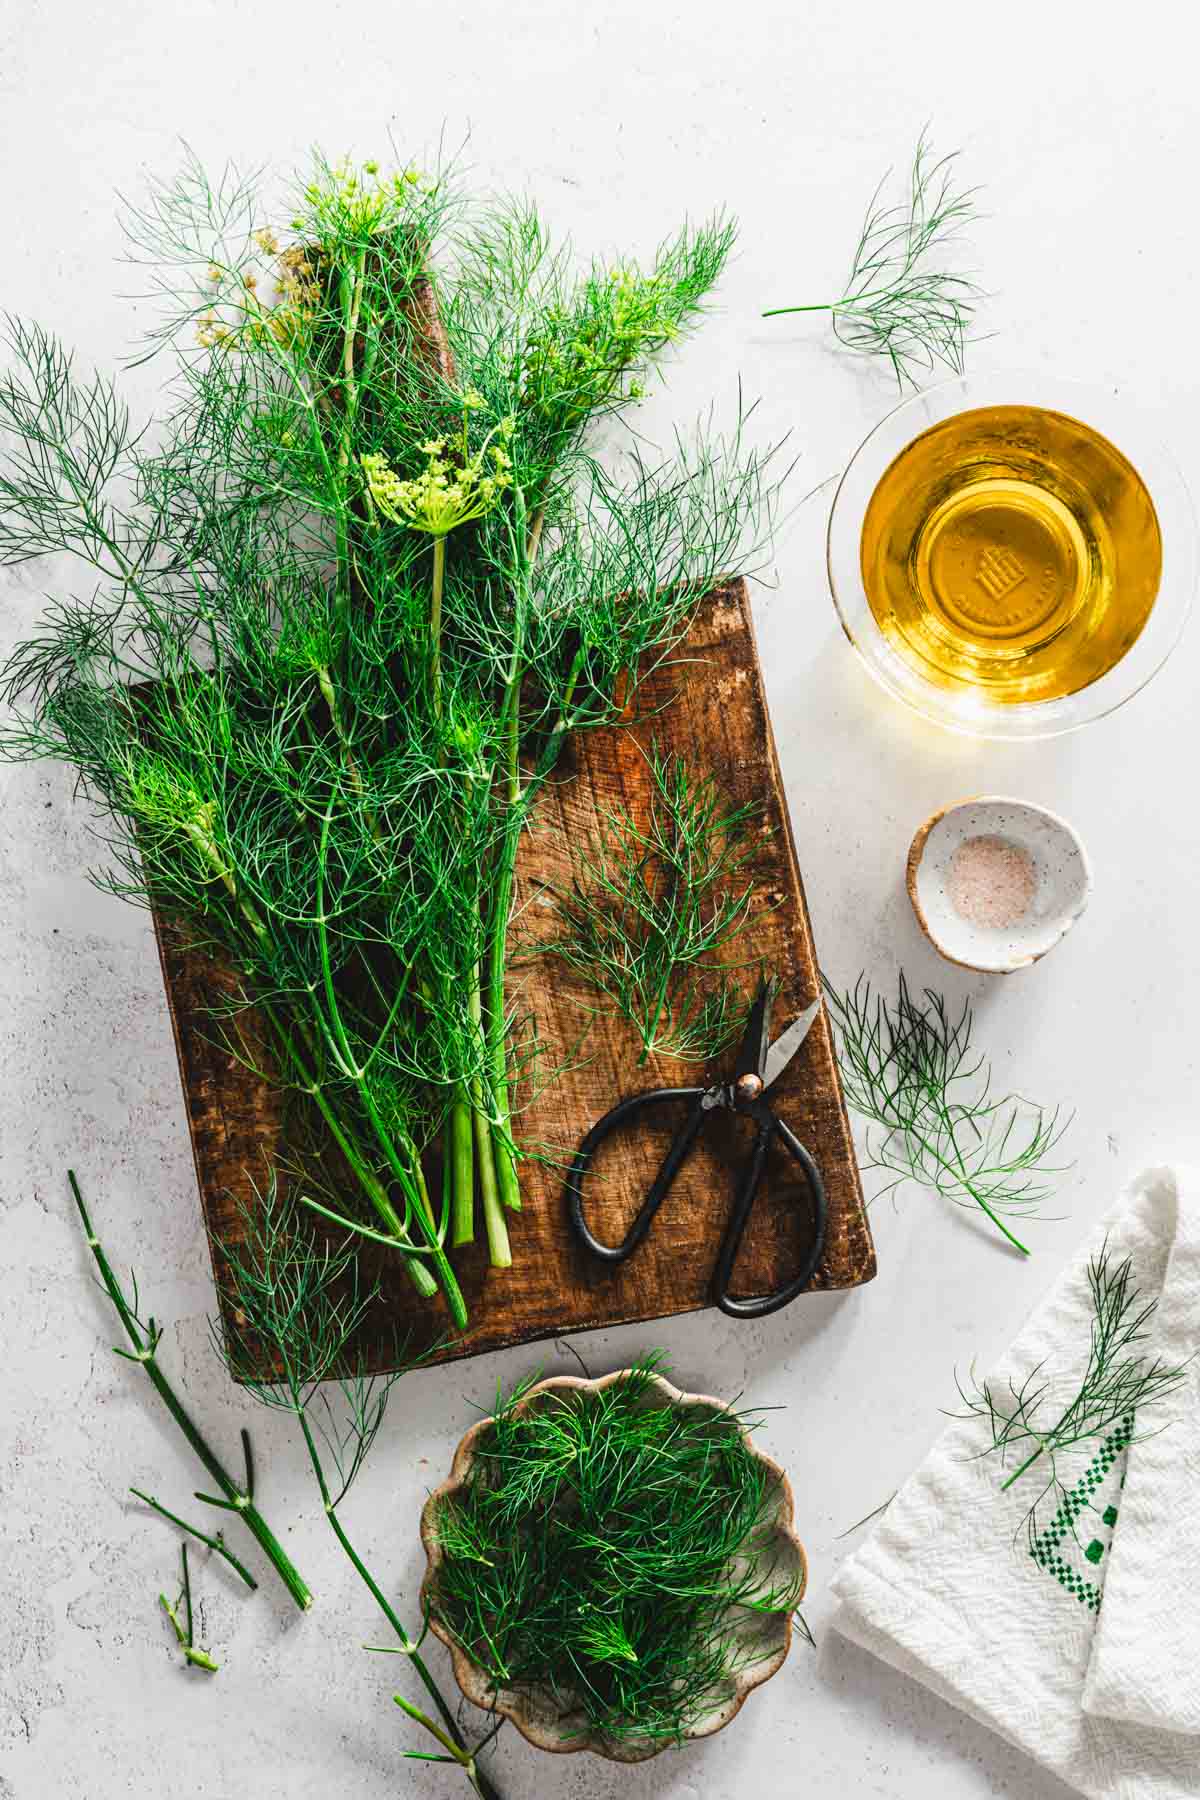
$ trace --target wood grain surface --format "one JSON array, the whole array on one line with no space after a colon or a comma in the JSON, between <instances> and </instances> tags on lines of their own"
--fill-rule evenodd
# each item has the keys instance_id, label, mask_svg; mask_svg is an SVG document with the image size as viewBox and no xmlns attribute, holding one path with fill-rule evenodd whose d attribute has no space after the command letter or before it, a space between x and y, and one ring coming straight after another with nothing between
<instances>
[{"instance_id":1,"label":"wood grain surface","mask_svg":"<svg viewBox=\"0 0 1200 1800\"><path fill-rule=\"evenodd\" d=\"M679 1175L645 1245L621 1267L599 1266L567 1234L561 1167L588 1128L619 1099L640 1089L702 1082L703 1071L658 1057L638 1067L639 1041L625 1022L595 1016L593 995L549 957L517 958L508 996L534 1019L550 1067L568 1064L554 1082L518 1096L517 1136L530 1155L521 1167L523 1211L509 1217L514 1267L489 1271L481 1244L453 1254L471 1317L467 1334L447 1340L444 1305L418 1300L392 1252L367 1250L364 1268L381 1283L363 1346L370 1361L386 1367L396 1326L437 1362L584 1328L662 1317L702 1307L751 1129L747 1121L718 1113ZM730 963L760 958L781 983L771 1026L775 1036L818 991L817 961L766 707L746 588L740 581L714 593L700 610L687 640L638 690L638 722L576 737L539 802L518 863L516 942L529 945L553 932L545 885L569 880L572 851L587 846L606 805L644 812L649 786L644 749L651 739L713 769L729 802L761 805L761 830L752 863L756 908L746 931L723 952ZM224 978L167 923L155 920L218 1291L222 1291L224 1253L274 1158L281 1131L280 1097L222 1048L211 1010ZM845 1288L872 1279L875 1257L825 1014L771 1094L773 1104L819 1161L829 1196L826 1252L809 1289ZM734 1292L747 1295L778 1287L798 1264L810 1225L803 1189L785 1159L772 1159L735 1270ZM627 1229L680 1116L666 1107L627 1138L607 1143L595 1162L586 1193L589 1220L600 1239L615 1243Z\"/></svg>"}]
</instances>

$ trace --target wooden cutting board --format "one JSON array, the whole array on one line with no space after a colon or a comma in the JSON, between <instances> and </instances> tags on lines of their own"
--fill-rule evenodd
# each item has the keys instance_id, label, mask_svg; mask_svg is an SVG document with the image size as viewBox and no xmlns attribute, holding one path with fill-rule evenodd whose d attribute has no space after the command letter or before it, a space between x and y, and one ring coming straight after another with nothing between
<instances>
[{"instance_id":1,"label":"wooden cutting board","mask_svg":"<svg viewBox=\"0 0 1200 1800\"><path fill-rule=\"evenodd\" d=\"M480 1245L453 1254L471 1317L468 1331L433 1350L437 1362L591 1327L663 1317L706 1306L711 1272L751 1130L749 1122L718 1114L678 1177L647 1242L625 1266L598 1266L568 1236L561 1169L585 1131L621 1097L647 1087L700 1084L702 1071L659 1058L638 1067L639 1041L625 1022L594 1017L592 994L552 958L522 960L510 978L510 998L535 1019L549 1068L568 1064L554 1083L518 1096L517 1136L534 1155L522 1165L523 1211L509 1217L514 1267L490 1271ZM650 740L714 771L730 804L759 803L762 829L751 865L757 907L745 932L724 951L730 963L760 957L781 982L772 1021L773 1036L818 992L817 963L764 694L746 585L740 581L714 593L699 611L687 642L638 689L639 723L578 735L538 803L518 864L516 937L527 944L554 932L544 886L569 880L572 849L588 844L606 805L644 811L649 796L644 748ZM221 975L165 921L155 920L218 1291L223 1292L224 1245L235 1239L279 1143L281 1106L270 1086L220 1048L210 1008L224 985ZM818 1159L830 1202L827 1245L811 1289L844 1288L873 1278L875 1255L825 1015L772 1092L772 1103ZM735 1271L734 1292L757 1293L780 1286L799 1263L809 1222L801 1186L784 1158L771 1162ZM679 1118L666 1107L662 1118L602 1150L590 1178L587 1202L592 1229L614 1243L628 1227ZM392 1252L366 1250L363 1269L381 1283L364 1346L370 1360L386 1367L396 1325L422 1351L447 1333L443 1304L418 1300Z\"/></svg>"}]
</instances>

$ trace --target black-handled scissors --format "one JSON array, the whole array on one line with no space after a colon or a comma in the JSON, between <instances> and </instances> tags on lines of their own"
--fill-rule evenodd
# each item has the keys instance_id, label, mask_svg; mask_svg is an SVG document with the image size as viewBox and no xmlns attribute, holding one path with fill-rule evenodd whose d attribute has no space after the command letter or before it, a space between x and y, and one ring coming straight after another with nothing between
<instances>
[{"instance_id":1,"label":"black-handled scissors","mask_svg":"<svg viewBox=\"0 0 1200 1800\"><path fill-rule=\"evenodd\" d=\"M826 1198L820 1171L808 1150L773 1111L764 1096L800 1048L820 1010L819 997L769 1045L768 1041L770 1009L778 984L764 980L754 1001L731 1079L708 1088L695 1087L656 1089L633 1095L612 1108L583 1138L567 1177L565 1192L571 1226L584 1245L599 1259L617 1265L631 1256L646 1238L656 1214L709 1114L721 1108L752 1118L758 1129L739 1187L713 1272L713 1297L719 1309L736 1318L758 1318L786 1306L806 1287L821 1259L826 1233ZM774 1293L746 1299L731 1298L728 1290L736 1258L764 1172L768 1148L775 1137L802 1170L812 1204L814 1232L801 1268L786 1285ZM651 1107L670 1102L686 1104L688 1111L627 1235L619 1245L604 1245L591 1233L583 1214L582 1186L596 1150L613 1132Z\"/></svg>"}]
</instances>

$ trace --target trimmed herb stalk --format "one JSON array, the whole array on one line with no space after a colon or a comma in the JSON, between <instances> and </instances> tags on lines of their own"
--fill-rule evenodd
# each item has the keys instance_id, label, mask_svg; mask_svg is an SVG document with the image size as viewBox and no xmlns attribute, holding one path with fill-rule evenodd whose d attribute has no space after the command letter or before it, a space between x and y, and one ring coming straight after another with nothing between
<instances>
[{"instance_id":1,"label":"trimmed herb stalk","mask_svg":"<svg viewBox=\"0 0 1200 1800\"><path fill-rule=\"evenodd\" d=\"M341 1520L340 1509L379 1432L391 1393L403 1370L380 1377L368 1376L350 1359L354 1336L378 1290L361 1291L353 1257L321 1249L287 1218L276 1189L269 1188L255 1213L245 1215L244 1230L229 1256L229 1294L250 1338L270 1347L276 1378L265 1382L256 1359L244 1357L242 1342L213 1335L233 1374L259 1402L292 1415L300 1431L326 1518L345 1556L397 1638L389 1652L406 1656L432 1701L442 1726L401 1698L396 1703L427 1730L460 1767L483 1800L499 1800L495 1787L478 1767L451 1710L420 1652L425 1633L413 1639L377 1578L363 1560ZM321 1383L332 1384L341 1397L340 1417ZM426 1761L423 1753L409 1751L404 1754Z\"/></svg>"},{"instance_id":2,"label":"trimmed herb stalk","mask_svg":"<svg viewBox=\"0 0 1200 1800\"><path fill-rule=\"evenodd\" d=\"M492 1123L484 1103L484 1083L481 1074L472 1077L470 1090L482 1213L492 1267L511 1267L511 1250L497 1179ZM482 1047L485 1041L482 1026L482 1006L479 970L476 966L470 1002L471 1021Z\"/></svg>"},{"instance_id":3,"label":"trimmed herb stalk","mask_svg":"<svg viewBox=\"0 0 1200 1800\"><path fill-rule=\"evenodd\" d=\"M68 1180L82 1222L86 1240L105 1289L132 1346L131 1352L115 1347L115 1353L140 1366L220 1493L220 1497L197 1495L204 1502L236 1514L258 1542L298 1607L306 1611L312 1604L312 1594L254 1504L252 1493L252 1469L247 1448L247 1478L244 1487L233 1479L207 1443L158 1363L157 1354L163 1328L151 1316L143 1323L138 1315L136 1287L132 1304L125 1296L93 1227L74 1171L68 1171Z\"/></svg>"},{"instance_id":4,"label":"trimmed herb stalk","mask_svg":"<svg viewBox=\"0 0 1200 1800\"><path fill-rule=\"evenodd\" d=\"M171 1625L186 1665L215 1674L220 1667L208 1653L196 1647L194 1639L194 1622L187 1545L185 1540L181 1545L182 1578L180 1592L173 1604L161 1592L158 1597L159 1603Z\"/></svg>"},{"instance_id":5,"label":"trimmed herb stalk","mask_svg":"<svg viewBox=\"0 0 1200 1800\"><path fill-rule=\"evenodd\" d=\"M252 1591L257 1590L258 1582L241 1562L229 1549L220 1533L213 1537L173 1513L154 1497L137 1488L131 1488L130 1492L153 1511L203 1544L226 1561L248 1588ZM247 1470L251 1467L248 1435L243 1431L243 1442L247 1457Z\"/></svg>"}]
</instances>

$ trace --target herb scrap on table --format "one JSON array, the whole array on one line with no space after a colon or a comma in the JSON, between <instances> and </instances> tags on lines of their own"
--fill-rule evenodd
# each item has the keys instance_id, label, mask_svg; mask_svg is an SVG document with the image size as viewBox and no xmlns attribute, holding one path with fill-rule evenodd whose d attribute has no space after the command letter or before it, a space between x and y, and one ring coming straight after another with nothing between
<instances>
[{"instance_id":1,"label":"herb scrap on table","mask_svg":"<svg viewBox=\"0 0 1200 1800\"><path fill-rule=\"evenodd\" d=\"M181 1585L179 1593L173 1603L161 1592L158 1597L159 1603L171 1626L187 1667L195 1667L211 1674L219 1672L219 1666L207 1652L195 1645L193 1608L187 1544L185 1539L181 1544Z\"/></svg>"},{"instance_id":2,"label":"herb scrap on table","mask_svg":"<svg viewBox=\"0 0 1200 1800\"><path fill-rule=\"evenodd\" d=\"M978 1207L1012 1246L1027 1255L1027 1247L1004 1222L1005 1218L1032 1216L1053 1190L1047 1178L1062 1171L1050 1160L1070 1120L1009 1095L995 1096L989 1062L972 1048L973 1014L968 1000L954 1019L942 997L927 988L922 999L915 998L901 972L894 1004L874 992L863 975L846 994L823 982L846 1096L851 1107L879 1130L867 1139L868 1167L888 1172L894 1178L880 1191L889 1193L909 1179L926 1186L957 1205Z\"/></svg>"},{"instance_id":3,"label":"herb scrap on table","mask_svg":"<svg viewBox=\"0 0 1200 1800\"><path fill-rule=\"evenodd\" d=\"M70 762L100 816L109 887L172 921L235 977L232 1011L255 1009L272 1078L289 1095L288 1157L303 1164L303 1188L344 1223L394 1247L420 1295L441 1293L456 1328L468 1317L448 1248L470 1240L481 1215L493 1266L511 1265L508 1217L521 1203L513 1119L513 1011L505 992L515 861L534 808L570 735L614 722L644 673L672 652L708 590L754 565L772 523L772 453L703 428L671 458L647 456L631 433L615 466L603 466L589 432L639 399L662 358L700 320L735 239L722 216L667 237L646 269L630 260L578 269L526 203L470 204L447 174L328 163L318 156L283 225L236 171L211 184L195 159L124 216L133 259L145 267L163 314L149 328L145 353L171 359L167 415L154 433L136 424L113 382L78 370L60 342L35 324L9 321L10 371L0 379L0 562L67 552L90 570L92 586L55 600L0 670L6 756ZM437 1194L426 1179L426 1153L440 1151L449 1178ZM223 1021L232 1052L249 1056L234 1018Z\"/></svg>"},{"instance_id":4,"label":"herb scrap on table","mask_svg":"<svg viewBox=\"0 0 1200 1800\"><path fill-rule=\"evenodd\" d=\"M550 890L562 931L541 947L595 989L602 1010L626 1020L640 1035L642 1064L653 1054L702 1063L733 1042L745 1024L748 1007L735 970L720 965L717 954L748 924L755 892L747 868L760 843L760 804L729 805L713 775L697 773L682 756L664 754L654 742L646 756L651 782L649 806L643 823L624 808L604 809L599 837L576 852L572 885Z\"/></svg>"},{"instance_id":5,"label":"herb scrap on table","mask_svg":"<svg viewBox=\"0 0 1200 1800\"><path fill-rule=\"evenodd\" d=\"M887 357L900 387L917 387L917 373L932 371L938 362L957 374L963 373L966 338L982 292L971 278L942 267L944 254L976 217L975 190L955 186L956 151L934 160L924 131L916 146L906 200L885 206L880 199L892 171L886 172L870 202L842 297L836 302L771 308L762 317L814 312L829 313L837 340L852 352Z\"/></svg>"},{"instance_id":6,"label":"herb scrap on table","mask_svg":"<svg viewBox=\"0 0 1200 1800\"><path fill-rule=\"evenodd\" d=\"M394 1702L441 1746L440 1754L405 1750L406 1758L457 1764L482 1800L496 1800L496 1790L475 1761L483 1742L470 1747L421 1653L425 1628L415 1637L408 1632L382 1583L364 1561L342 1522L340 1511L380 1431L394 1386L405 1372L402 1343L390 1346L391 1373L373 1376L364 1368L358 1334L378 1290L361 1285L356 1257L349 1250L334 1251L318 1243L306 1223L271 1184L243 1216L237 1243L228 1247L226 1285L238 1324L236 1334L227 1338L214 1324L211 1339L233 1376L258 1402L292 1417L298 1427L326 1519L345 1556L395 1635L394 1652L405 1656L433 1702L438 1719L398 1694Z\"/></svg>"},{"instance_id":7,"label":"herb scrap on table","mask_svg":"<svg viewBox=\"0 0 1200 1800\"><path fill-rule=\"evenodd\" d=\"M130 1294L118 1280L92 1222L74 1171L68 1171L69 1184L101 1285L117 1313L132 1349L114 1348L114 1353L141 1368L219 1492L218 1496L196 1496L208 1504L226 1510L242 1521L272 1564L295 1604L304 1612L312 1605L312 1593L255 1504L253 1492L253 1467L247 1433L241 1433L246 1467L245 1481L238 1483L213 1451L162 1368L158 1356L164 1326L152 1316L142 1319L136 1275L130 1274ZM174 1523L206 1542L213 1541L167 1511L156 1501L140 1493L139 1497ZM254 1580L223 1545L212 1544L253 1588Z\"/></svg>"},{"instance_id":8,"label":"herb scrap on table","mask_svg":"<svg viewBox=\"0 0 1200 1800\"><path fill-rule=\"evenodd\" d=\"M991 1440L979 1455L997 1455L1005 1467L1013 1454L1022 1459L1000 1485L1005 1492L1032 1471L1045 1475L1044 1483L1027 1516L1031 1541L1036 1535L1037 1508L1052 1490L1067 1495L1057 1459L1080 1444L1098 1444L1116 1429L1124 1446L1135 1440L1136 1423L1148 1408L1172 1393L1184 1380L1185 1370L1145 1351L1158 1302L1156 1298L1144 1300L1133 1277L1131 1256L1115 1261L1106 1241L1088 1263L1087 1278L1092 1314L1088 1359L1078 1386L1061 1411L1053 1400L1055 1372L1038 1363L1018 1386L1010 1380L1003 1392L986 1383L957 1388L968 1411L953 1416L985 1420Z\"/></svg>"}]
</instances>

